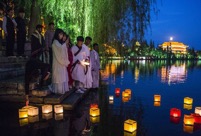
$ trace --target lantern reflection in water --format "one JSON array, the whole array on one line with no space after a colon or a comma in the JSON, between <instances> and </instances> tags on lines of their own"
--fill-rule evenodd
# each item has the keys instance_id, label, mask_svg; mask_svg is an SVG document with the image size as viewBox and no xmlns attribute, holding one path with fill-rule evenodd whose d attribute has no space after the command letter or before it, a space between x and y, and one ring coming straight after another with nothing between
<instances>
[{"instance_id":1,"label":"lantern reflection in water","mask_svg":"<svg viewBox=\"0 0 201 136\"><path fill-rule=\"evenodd\" d=\"M154 102L154 106L156 107L160 107L161 106L161 102Z\"/></svg>"},{"instance_id":2,"label":"lantern reflection in water","mask_svg":"<svg viewBox=\"0 0 201 136\"><path fill-rule=\"evenodd\" d=\"M29 123L34 123L39 121L39 116L38 115L36 116L29 116L28 119Z\"/></svg>"},{"instance_id":3,"label":"lantern reflection in water","mask_svg":"<svg viewBox=\"0 0 201 136\"><path fill-rule=\"evenodd\" d=\"M52 111L52 105L43 105L42 108L42 113L47 114L47 113L51 113Z\"/></svg>"},{"instance_id":4,"label":"lantern reflection in water","mask_svg":"<svg viewBox=\"0 0 201 136\"><path fill-rule=\"evenodd\" d=\"M195 113L200 115L201 117L201 107L195 107Z\"/></svg>"},{"instance_id":5,"label":"lantern reflection in water","mask_svg":"<svg viewBox=\"0 0 201 136\"><path fill-rule=\"evenodd\" d=\"M42 114L42 118L46 120L52 119L53 117L53 113L52 112L50 113Z\"/></svg>"},{"instance_id":6,"label":"lantern reflection in water","mask_svg":"<svg viewBox=\"0 0 201 136\"><path fill-rule=\"evenodd\" d=\"M199 124L201 124L201 116L198 114L192 114L190 115L194 117L194 123Z\"/></svg>"},{"instance_id":7,"label":"lantern reflection in water","mask_svg":"<svg viewBox=\"0 0 201 136\"><path fill-rule=\"evenodd\" d=\"M194 127L192 126L187 125L183 124L183 131L187 133L191 133L192 134L194 130Z\"/></svg>"},{"instance_id":8,"label":"lantern reflection in water","mask_svg":"<svg viewBox=\"0 0 201 136\"><path fill-rule=\"evenodd\" d=\"M28 118L22 118L24 119L19 119L19 123L21 127L22 126L28 125L28 121L29 123Z\"/></svg>"},{"instance_id":9,"label":"lantern reflection in water","mask_svg":"<svg viewBox=\"0 0 201 136\"><path fill-rule=\"evenodd\" d=\"M63 113L59 113L59 114L56 113L54 114L55 118L56 121L63 120L64 116L63 118Z\"/></svg>"},{"instance_id":10,"label":"lantern reflection in water","mask_svg":"<svg viewBox=\"0 0 201 136\"><path fill-rule=\"evenodd\" d=\"M172 108L170 111L170 116L178 118L179 117L181 117L181 110L180 110L176 108Z\"/></svg>"},{"instance_id":11,"label":"lantern reflection in water","mask_svg":"<svg viewBox=\"0 0 201 136\"><path fill-rule=\"evenodd\" d=\"M192 105L193 103L193 99L189 97L185 97L184 100L184 104Z\"/></svg>"},{"instance_id":12,"label":"lantern reflection in water","mask_svg":"<svg viewBox=\"0 0 201 136\"><path fill-rule=\"evenodd\" d=\"M26 109L19 109L19 116L20 120L22 118L27 118L28 116L28 110Z\"/></svg>"},{"instance_id":13,"label":"lantern reflection in water","mask_svg":"<svg viewBox=\"0 0 201 136\"><path fill-rule=\"evenodd\" d=\"M30 107L32 108L28 108L28 116L37 116L39 113L39 111L37 107Z\"/></svg>"},{"instance_id":14,"label":"lantern reflection in water","mask_svg":"<svg viewBox=\"0 0 201 136\"><path fill-rule=\"evenodd\" d=\"M100 109L98 108L90 108L90 116L95 117L100 115Z\"/></svg>"},{"instance_id":15,"label":"lantern reflection in water","mask_svg":"<svg viewBox=\"0 0 201 136\"><path fill-rule=\"evenodd\" d=\"M131 132L133 133L124 131L124 136L137 136L137 131Z\"/></svg>"},{"instance_id":16,"label":"lantern reflection in water","mask_svg":"<svg viewBox=\"0 0 201 136\"><path fill-rule=\"evenodd\" d=\"M96 124L94 123L99 123L100 121L100 116L94 117L90 116L90 122Z\"/></svg>"},{"instance_id":17,"label":"lantern reflection in water","mask_svg":"<svg viewBox=\"0 0 201 136\"><path fill-rule=\"evenodd\" d=\"M114 104L114 101L109 101L109 104Z\"/></svg>"},{"instance_id":18,"label":"lantern reflection in water","mask_svg":"<svg viewBox=\"0 0 201 136\"><path fill-rule=\"evenodd\" d=\"M124 131L131 132L131 133L137 130L137 122L133 120L129 119L125 121L124 124Z\"/></svg>"},{"instance_id":19,"label":"lantern reflection in water","mask_svg":"<svg viewBox=\"0 0 201 136\"><path fill-rule=\"evenodd\" d=\"M184 109L191 110L192 109L192 105L186 104L184 104L183 107Z\"/></svg>"},{"instance_id":20,"label":"lantern reflection in water","mask_svg":"<svg viewBox=\"0 0 201 136\"><path fill-rule=\"evenodd\" d=\"M128 102L129 101L129 97L122 97L122 102Z\"/></svg>"},{"instance_id":21,"label":"lantern reflection in water","mask_svg":"<svg viewBox=\"0 0 201 136\"><path fill-rule=\"evenodd\" d=\"M117 98L120 97L120 94L115 94L115 95Z\"/></svg>"},{"instance_id":22,"label":"lantern reflection in water","mask_svg":"<svg viewBox=\"0 0 201 136\"><path fill-rule=\"evenodd\" d=\"M179 124L180 122L180 120L181 118L171 116L170 118L170 122L174 124Z\"/></svg>"},{"instance_id":23,"label":"lantern reflection in water","mask_svg":"<svg viewBox=\"0 0 201 136\"><path fill-rule=\"evenodd\" d=\"M194 117L191 115L184 115L184 120L183 121L185 125L194 125Z\"/></svg>"},{"instance_id":24,"label":"lantern reflection in water","mask_svg":"<svg viewBox=\"0 0 201 136\"><path fill-rule=\"evenodd\" d=\"M161 100L161 95L154 95L154 101L156 102L160 102Z\"/></svg>"},{"instance_id":25,"label":"lantern reflection in water","mask_svg":"<svg viewBox=\"0 0 201 136\"><path fill-rule=\"evenodd\" d=\"M63 113L63 106L61 105L54 105L54 112L57 114Z\"/></svg>"}]
</instances>

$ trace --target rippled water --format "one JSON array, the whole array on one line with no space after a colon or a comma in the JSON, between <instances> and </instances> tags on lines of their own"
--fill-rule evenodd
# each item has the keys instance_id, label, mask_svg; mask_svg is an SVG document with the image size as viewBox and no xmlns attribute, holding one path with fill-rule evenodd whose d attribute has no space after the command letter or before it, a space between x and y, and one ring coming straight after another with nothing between
<instances>
[{"instance_id":1,"label":"rippled water","mask_svg":"<svg viewBox=\"0 0 201 136\"><path fill-rule=\"evenodd\" d=\"M193 113L196 106L201 106L201 82L200 78L201 74L201 62L187 61L186 62L180 61L173 62L159 61L110 61L108 62L102 62L101 71L101 87L99 91L91 91L87 97L79 105L74 111L70 112L65 111L62 117L57 117L53 114L49 120L44 119L42 115L39 115L38 121L34 123L23 124L18 118L18 110L22 105L10 103L4 103L0 104L0 127L2 135L20 135L25 136L25 135L48 136L70 136L68 135L77 136L83 135L100 136L189 136L201 136L201 125L187 126L183 126L183 115ZM124 132L124 120L131 119L137 121L137 128L136 132L132 134L130 133ZM98 103L100 110L100 116L92 119L89 115L89 106L93 103ZM119 96L115 95L115 88L120 88L121 92L127 89L132 89L131 97L127 99L123 98L121 94ZM175 107L180 109L182 113L181 118L179 119L170 118L170 109ZM184 97L189 97L193 98L193 105L184 105L183 102ZM155 93L161 95L161 103L154 103L154 97ZM91 131L88 133L83 134L82 130L87 127L90 127ZM113 96L114 98L113 102L109 101L109 96Z\"/></svg>"}]
</instances>

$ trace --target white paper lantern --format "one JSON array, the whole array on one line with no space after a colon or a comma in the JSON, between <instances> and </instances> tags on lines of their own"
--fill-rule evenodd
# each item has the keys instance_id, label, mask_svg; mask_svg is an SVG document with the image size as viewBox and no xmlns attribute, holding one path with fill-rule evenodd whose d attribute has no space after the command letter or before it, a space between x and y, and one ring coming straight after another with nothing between
<instances>
[{"instance_id":1,"label":"white paper lantern","mask_svg":"<svg viewBox=\"0 0 201 136\"><path fill-rule=\"evenodd\" d=\"M39 122L39 116L38 115L36 116L29 116L28 119L29 123Z\"/></svg>"},{"instance_id":2,"label":"white paper lantern","mask_svg":"<svg viewBox=\"0 0 201 136\"><path fill-rule=\"evenodd\" d=\"M109 101L113 101L114 100L114 96L109 96Z\"/></svg>"},{"instance_id":3,"label":"white paper lantern","mask_svg":"<svg viewBox=\"0 0 201 136\"><path fill-rule=\"evenodd\" d=\"M39 113L39 111L37 107L32 107L28 109L28 116L37 116Z\"/></svg>"},{"instance_id":4,"label":"white paper lantern","mask_svg":"<svg viewBox=\"0 0 201 136\"><path fill-rule=\"evenodd\" d=\"M52 105L43 105L42 108L42 113L47 114L47 113L51 113L52 111Z\"/></svg>"},{"instance_id":5,"label":"white paper lantern","mask_svg":"<svg viewBox=\"0 0 201 136\"><path fill-rule=\"evenodd\" d=\"M61 105L54 105L54 112L57 114L63 113L63 106Z\"/></svg>"},{"instance_id":6,"label":"white paper lantern","mask_svg":"<svg viewBox=\"0 0 201 136\"><path fill-rule=\"evenodd\" d=\"M195 113L200 115L201 117L201 107L195 107Z\"/></svg>"},{"instance_id":7,"label":"white paper lantern","mask_svg":"<svg viewBox=\"0 0 201 136\"><path fill-rule=\"evenodd\" d=\"M52 119L53 117L53 113L52 112L50 113L42 114L42 118L46 120Z\"/></svg>"}]
</instances>

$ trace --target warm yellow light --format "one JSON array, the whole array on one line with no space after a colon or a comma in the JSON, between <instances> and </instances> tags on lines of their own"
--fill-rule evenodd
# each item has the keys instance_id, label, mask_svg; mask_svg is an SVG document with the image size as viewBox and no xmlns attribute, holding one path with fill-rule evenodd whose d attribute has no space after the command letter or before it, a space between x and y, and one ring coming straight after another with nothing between
<instances>
[{"instance_id":1,"label":"warm yellow light","mask_svg":"<svg viewBox=\"0 0 201 136\"><path fill-rule=\"evenodd\" d=\"M57 120L63 120L63 113L59 113L61 114L54 114L55 116L55 120L59 121Z\"/></svg>"},{"instance_id":2,"label":"warm yellow light","mask_svg":"<svg viewBox=\"0 0 201 136\"><path fill-rule=\"evenodd\" d=\"M154 102L154 106L156 107L160 107L161 106L161 102Z\"/></svg>"},{"instance_id":3,"label":"warm yellow light","mask_svg":"<svg viewBox=\"0 0 201 136\"><path fill-rule=\"evenodd\" d=\"M129 101L129 97L122 97L122 102L128 102Z\"/></svg>"},{"instance_id":4,"label":"warm yellow light","mask_svg":"<svg viewBox=\"0 0 201 136\"><path fill-rule=\"evenodd\" d=\"M19 109L19 116L20 120L22 118L27 118L28 117L28 113L27 109Z\"/></svg>"},{"instance_id":5,"label":"warm yellow light","mask_svg":"<svg viewBox=\"0 0 201 136\"><path fill-rule=\"evenodd\" d=\"M183 124L183 131L187 133L193 133L194 129L194 127L192 126L187 125Z\"/></svg>"},{"instance_id":6,"label":"warm yellow light","mask_svg":"<svg viewBox=\"0 0 201 136\"><path fill-rule=\"evenodd\" d=\"M129 93L124 91L122 93L122 97L129 97Z\"/></svg>"},{"instance_id":7,"label":"warm yellow light","mask_svg":"<svg viewBox=\"0 0 201 136\"><path fill-rule=\"evenodd\" d=\"M52 105L43 105L42 108L42 113L47 114L47 113L51 113L52 111Z\"/></svg>"},{"instance_id":8,"label":"warm yellow light","mask_svg":"<svg viewBox=\"0 0 201 136\"><path fill-rule=\"evenodd\" d=\"M30 116L28 117L29 123L32 123L40 121L39 120L39 116L38 115L36 116Z\"/></svg>"},{"instance_id":9,"label":"warm yellow light","mask_svg":"<svg viewBox=\"0 0 201 136\"><path fill-rule=\"evenodd\" d=\"M183 107L184 109L191 110L192 109L192 105L186 104L184 104Z\"/></svg>"},{"instance_id":10,"label":"warm yellow light","mask_svg":"<svg viewBox=\"0 0 201 136\"><path fill-rule=\"evenodd\" d=\"M131 89L126 89L125 92L126 92L130 95L128 96L131 96Z\"/></svg>"},{"instance_id":11,"label":"warm yellow light","mask_svg":"<svg viewBox=\"0 0 201 136\"><path fill-rule=\"evenodd\" d=\"M28 108L28 116L37 116L39 113L39 111L37 107L30 107L32 108Z\"/></svg>"},{"instance_id":12,"label":"warm yellow light","mask_svg":"<svg viewBox=\"0 0 201 136\"><path fill-rule=\"evenodd\" d=\"M184 120L183 121L185 125L194 125L194 117L190 115L184 115Z\"/></svg>"},{"instance_id":13,"label":"warm yellow light","mask_svg":"<svg viewBox=\"0 0 201 136\"><path fill-rule=\"evenodd\" d=\"M54 105L54 112L57 114L63 113L63 106L61 105Z\"/></svg>"},{"instance_id":14,"label":"warm yellow light","mask_svg":"<svg viewBox=\"0 0 201 136\"><path fill-rule=\"evenodd\" d=\"M133 131L137 130L137 122L133 120L129 119L125 121L124 124L124 131L131 132L135 132Z\"/></svg>"},{"instance_id":15,"label":"warm yellow light","mask_svg":"<svg viewBox=\"0 0 201 136\"><path fill-rule=\"evenodd\" d=\"M114 96L109 96L109 101L113 101L114 100Z\"/></svg>"},{"instance_id":16,"label":"warm yellow light","mask_svg":"<svg viewBox=\"0 0 201 136\"><path fill-rule=\"evenodd\" d=\"M113 104L115 102L113 101L109 101L109 104Z\"/></svg>"},{"instance_id":17,"label":"warm yellow light","mask_svg":"<svg viewBox=\"0 0 201 136\"><path fill-rule=\"evenodd\" d=\"M95 117L100 115L100 109L98 108L90 108L90 116L91 116Z\"/></svg>"},{"instance_id":18,"label":"warm yellow light","mask_svg":"<svg viewBox=\"0 0 201 136\"><path fill-rule=\"evenodd\" d=\"M22 126L28 125L28 118L22 118L24 119L19 119L19 123L21 127Z\"/></svg>"},{"instance_id":19,"label":"warm yellow light","mask_svg":"<svg viewBox=\"0 0 201 136\"><path fill-rule=\"evenodd\" d=\"M185 97L184 100L184 104L187 104L192 105L193 103L193 99L189 97Z\"/></svg>"},{"instance_id":20,"label":"warm yellow light","mask_svg":"<svg viewBox=\"0 0 201 136\"><path fill-rule=\"evenodd\" d=\"M42 118L46 120L52 119L53 117L53 113L52 112L50 113L42 114Z\"/></svg>"},{"instance_id":21,"label":"warm yellow light","mask_svg":"<svg viewBox=\"0 0 201 136\"><path fill-rule=\"evenodd\" d=\"M154 101L156 102L160 102L161 100L161 95L154 95Z\"/></svg>"},{"instance_id":22,"label":"warm yellow light","mask_svg":"<svg viewBox=\"0 0 201 136\"><path fill-rule=\"evenodd\" d=\"M195 107L195 113L200 115L201 117L201 107Z\"/></svg>"},{"instance_id":23,"label":"warm yellow light","mask_svg":"<svg viewBox=\"0 0 201 136\"><path fill-rule=\"evenodd\" d=\"M100 116L94 117L90 116L90 122L96 124L94 123L99 123L100 121Z\"/></svg>"}]
</instances>

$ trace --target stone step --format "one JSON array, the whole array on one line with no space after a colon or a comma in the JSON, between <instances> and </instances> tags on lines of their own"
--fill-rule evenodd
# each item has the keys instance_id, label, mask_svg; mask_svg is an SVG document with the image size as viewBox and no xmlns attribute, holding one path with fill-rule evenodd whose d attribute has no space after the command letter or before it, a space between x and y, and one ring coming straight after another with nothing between
<instances>
[{"instance_id":1,"label":"stone step","mask_svg":"<svg viewBox=\"0 0 201 136\"><path fill-rule=\"evenodd\" d=\"M25 62L13 63L14 62L8 63L10 62L3 62L5 63L0 63L0 69L6 69L4 70L8 69L19 68L23 68L24 70L25 66Z\"/></svg>"},{"instance_id":2,"label":"stone step","mask_svg":"<svg viewBox=\"0 0 201 136\"><path fill-rule=\"evenodd\" d=\"M0 63L11 63L15 62L16 63L25 62L29 60L29 58L27 57L15 57L17 56L13 57L2 57L1 55L0 59Z\"/></svg>"},{"instance_id":3,"label":"stone step","mask_svg":"<svg viewBox=\"0 0 201 136\"><path fill-rule=\"evenodd\" d=\"M12 79L23 75L25 74L25 72L24 68L10 68L4 69L0 68L0 82L4 82L2 80Z\"/></svg>"}]
</instances>

